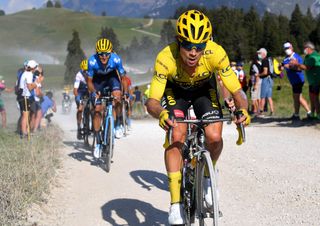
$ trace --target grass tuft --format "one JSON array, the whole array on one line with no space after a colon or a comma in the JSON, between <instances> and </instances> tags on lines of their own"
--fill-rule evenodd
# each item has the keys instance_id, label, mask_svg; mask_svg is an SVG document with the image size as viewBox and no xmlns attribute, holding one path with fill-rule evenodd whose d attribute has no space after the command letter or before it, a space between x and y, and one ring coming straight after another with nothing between
<instances>
[{"instance_id":1,"label":"grass tuft","mask_svg":"<svg viewBox=\"0 0 320 226\"><path fill-rule=\"evenodd\" d=\"M51 180L55 174L56 169L60 166L59 157L59 151L62 131L53 126L38 133L29 140L21 140L15 133L8 131L0 131L0 214L0 225L23 225L26 220L26 209L33 203L43 201L44 193L48 192Z\"/></svg>"}]
</instances>

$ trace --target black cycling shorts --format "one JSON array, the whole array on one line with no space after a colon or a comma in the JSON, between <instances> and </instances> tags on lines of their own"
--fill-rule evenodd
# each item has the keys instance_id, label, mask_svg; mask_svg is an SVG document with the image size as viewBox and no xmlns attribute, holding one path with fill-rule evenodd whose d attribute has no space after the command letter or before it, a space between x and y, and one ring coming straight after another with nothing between
<instances>
[{"instance_id":1,"label":"black cycling shorts","mask_svg":"<svg viewBox=\"0 0 320 226\"><path fill-rule=\"evenodd\" d=\"M215 77L209 82L205 84L200 88L191 91L187 90L184 90L176 85L168 81L166 87L162 104L170 113L170 115L176 118L182 119L186 117L188 108L192 105L196 116L199 119L211 119L222 118L222 112L216 87Z\"/></svg>"}]
</instances>

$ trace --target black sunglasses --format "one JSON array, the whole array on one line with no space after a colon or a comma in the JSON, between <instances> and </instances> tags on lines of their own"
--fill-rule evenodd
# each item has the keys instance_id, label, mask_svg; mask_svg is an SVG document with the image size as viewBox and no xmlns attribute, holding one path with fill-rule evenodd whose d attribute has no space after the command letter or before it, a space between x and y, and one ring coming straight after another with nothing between
<instances>
[{"instance_id":1,"label":"black sunglasses","mask_svg":"<svg viewBox=\"0 0 320 226\"><path fill-rule=\"evenodd\" d=\"M205 49L206 47L206 43L197 43L199 44L189 42L184 40L185 41L182 41L180 42L181 46L182 47L188 51L191 51L193 49L197 49L195 50L199 52Z\"/></svg>"},{"instance_id":2,"label":"black sunglasses","mask_svg":"<svg viewBox=\"0 0 320 226\"><path fill-rule=\"evenodd\" d=\"M108 52L98 52L98 54L97 52L98 56L103 56L107 57L112 53Z\"/></svg>"}]
</instances>

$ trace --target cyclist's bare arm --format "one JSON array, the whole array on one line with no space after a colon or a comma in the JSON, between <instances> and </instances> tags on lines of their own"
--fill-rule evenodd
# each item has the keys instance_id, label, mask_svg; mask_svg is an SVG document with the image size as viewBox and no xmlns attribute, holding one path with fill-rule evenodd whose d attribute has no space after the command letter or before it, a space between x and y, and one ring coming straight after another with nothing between
<instances>
[{"instance_id":1,"label":"cyclist's bare arm","mask_svg":"<svg viewBox=\"0 0 320 226\"><path fill-rule=\"evenodd\" d=\"M76 88L73 89L74 96L78 96L78 89Z\"/></svg>"},{"instance_id":2,"label":"cyclist's bare arm","mask_svg":"<svg viewBox=\"0 0 320 226\"><path fill-rule=\"evenodd\" d=\"M92 79L91 77L88 77L88 88L89 92L95 92L95 89L93 84Z\"/></svg>"},{"instance_id":3,"label":"cyclist's bare arm","mask_svg":"<svg viewBox=\"0 0 320 226\"><path fill-rule=\"evenodd\" d=\"M121 81L123 89L123 94L130 92L128 90L128 83L126 77L125 79L126 75L125 75L121 77Z\"/></svg>"},{"instance_id":4,"label":"cyclist's bare arm","mask_svg":"<svg viewBox=\"0 0 320 226\"><path fill-rule=\"evenodd\" d=\"M148 113L155 118L159 119L160 113L165 109L161 106L160 101L157 100L152 98L148 98L146 102L146 105Z\"/></svg>"}]
</instances>

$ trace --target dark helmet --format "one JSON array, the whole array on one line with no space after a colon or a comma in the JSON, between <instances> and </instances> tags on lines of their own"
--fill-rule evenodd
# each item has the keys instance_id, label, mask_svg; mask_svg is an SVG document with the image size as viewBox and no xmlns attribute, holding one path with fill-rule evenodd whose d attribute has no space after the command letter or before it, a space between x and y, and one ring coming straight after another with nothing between
<instances>
[{"instance_id":1,"label":"dark helmet","mask_svg":"<svg viewBox=\"0 0 320 226\"><path fill-rule=\"evenodd\" d=\"M47 93L46 91L46 96L50 99L52 99L53 95L54 94L50 91L48 91Z\"/></svg>"}]
</instances>

